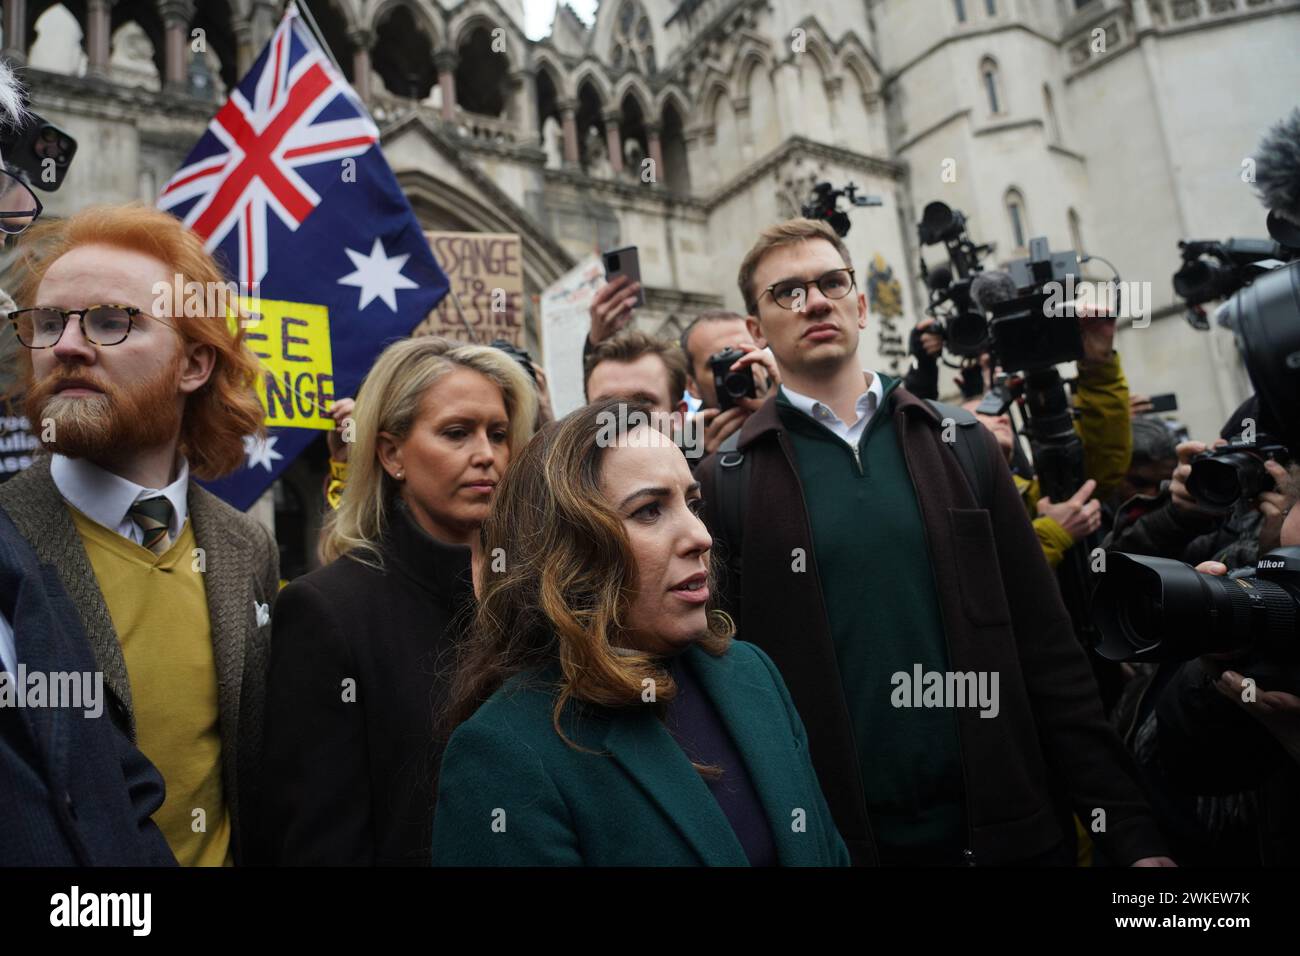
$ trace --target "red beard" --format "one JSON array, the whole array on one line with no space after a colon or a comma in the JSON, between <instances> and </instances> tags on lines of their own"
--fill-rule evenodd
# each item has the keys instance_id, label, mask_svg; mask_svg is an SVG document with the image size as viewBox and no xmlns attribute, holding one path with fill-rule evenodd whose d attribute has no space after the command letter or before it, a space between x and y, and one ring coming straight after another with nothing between
<instances>
[{"instance_id":1,"label":"red beard","mask_svg":"<svg viewBox=\"0 0 1300 956\"><path fill-rule=\"evenodd\" d=\"M99 463L113 461L178 439L182 422L182 408L177 404L180 357L154 377L135 383L129 390L115 387L83 368L61 365L47 377L34 384L25 404L29 421L46 449L73 458L83 458ZM95 396L58 396L55 391L64 383L73 380L88 382L104 394Z\"/></svg>"}]
</instances>

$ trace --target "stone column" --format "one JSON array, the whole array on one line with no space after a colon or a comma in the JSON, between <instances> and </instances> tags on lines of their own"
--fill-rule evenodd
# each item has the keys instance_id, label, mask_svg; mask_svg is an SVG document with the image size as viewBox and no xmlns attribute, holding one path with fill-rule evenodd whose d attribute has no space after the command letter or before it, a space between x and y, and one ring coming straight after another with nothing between
<instances>
[{"instance_id":1,"label":"stone column","mask_svg":"<svg viewBox=\"0 0 1300 956\"><path fill-rule=\"evenodd\" d=\"M251 55L250 63L255 60L272 36L280 19L277 0L253 0L250 19L251 23L250 36Z\"/></svg>"},{"instance_id":2,"label":"stone column","mask_svg":"<svg viewBox=\"0 0 1300 956\"><path fill-rule=\"evenodd\" d=\"M449 123L455 119L456 111L455 70L458 64L458 56L455 51L448 49L442 49L435 54L434 61L438 74L438 82L441 90L442 106L442 118Z\"/></svg>"},{"instance_id":3,"label":"stone column","mask_svg":"<svg viewBox=\"0 0 1300 956\"><path fill-rule=\"evenodd\" d=\"M106 78L108 74L108 65L110 57L111 33L111 0L87 0L87 20L86 45L88 60L88 74L93 77Z\"/></svg>"},{"instance_id":4,"label":"stone column","mask_svg":"<svg viewBox=\"0 0 1300 956\"><path fill-rule=\"evenodd\" d=\"M371 95L371 67L370 48L374 38L372 31L363 28L356 30L349 34L349 40L353 45L353 88L363 102L369 102Z\"/></svg>"},{"instance_id":5,"label":"stone column","mask_svg":"<svg viewBox=\"0 0 1300 956\"><path fill-rule=\"evenodd\" d=\"M645 125L649 156L652 161L654 172L654 180L652 185L661 188L665 186L666 180L666 171L664 167L661 140L661 124L652 122Z\"/></svg>"},{"instance_id":6,"label":"stone column","mask_svg":"<svg viewBox=\"0 0 1300 956\"><path fill-rule=\"evenodd\" d=\"M3 14L4 49L1 54L15 66L23 65L26 61L25 41L27 25L26 0L5 0Z\"/></svg>"},{"instance_id":7,"label":"stone column","mask_svg":"<svg viewBox=\"0 0 1300 956\"><path fill-rule=\"evenodd\" d=\"M170 92L184 92L188 84L189 48L188 41L188 27L195 13L192 0L165 0L160 6L160 12L165 26L164 69L164 89Z\"/></svg>"},{"instance_id":8,"label":"stone column","mask_svg":"<svg viewBox=\"0 0 1300 956\"><path fill-rule=\"evenodd\" d=\"M253 49L251 24L245 21L238 21L232 24L236 47L236 58L238 79L241 80L251 67L256 57L258 51Z\"/></svg>"},{"instance_id":9,"label":"stone column","mask_svg":"<svg viewBox=\"0 0 1300 956\"><path fill-rule=\"evenodd\" d=\"M612 173L617 176L623 172L623 162L621 136L619 126L621 115L618 110L607 110L601 115L605 125L609 161Z\"/></svg>"},{"instance_id":10,"label":"stone column","mask_svg":"<svg viewBox=\"0 0 1300 956\"><path fill-rule=\"evenodd\" d=\"M750 98L745 96L732 99L732 106L735 119L735 124L739 140L738 151L742 158L747 161L752 158L753 154L754 135L751 127Z\"/></svg>"},{"instance_id":11,"label":"stone column","mask_svg":"<svg viewBox=\"0 0 1300 956\"><path fill-rule=\"evenodd\" d=\"M698 194L703 193L707 180L704 168L706 161L701 129L693 127L683 131L683 143L692 191Z\"/></svg>"},{"instance_id":12,"label":"stone column","mask_svg":"<svg viewBox=\"0 0 1300 956\"><path fill-rule=\"evenodd\" d=\"M564 162L567 167L576 167L580 165L580 158L578 138L576 123L576 103L571 100L563 100L558 105L561 117L563 132Z\"/></svg>"},{"instance_id":13,"label":"stone column","mask_svg":"<svg viewBox=\"0 0 1300 956\"><path fill-rule=\"evenodd\" d=\"M519 131L518 142L537 145L542 145L542 135L537 110L535 71L530 69L519 69L509 74L514 105L514 114L513 119Z\"/></svg>"}]
</instances>

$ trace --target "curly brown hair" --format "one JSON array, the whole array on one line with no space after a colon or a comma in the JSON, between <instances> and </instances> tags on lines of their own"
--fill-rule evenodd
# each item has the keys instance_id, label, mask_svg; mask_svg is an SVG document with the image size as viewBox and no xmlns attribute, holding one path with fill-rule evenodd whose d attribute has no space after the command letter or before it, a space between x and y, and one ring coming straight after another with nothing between
<instances>
[{"instance_id":1,"label":"curly brown hair","mask_svg":"<svg viewBox=\"0 0 1300 956\"><path fill-rule=\"evenodd\" d=\"M574 747L561 728L560 715L570 700L613 709L660 708L676 694L676 687L662 661L649 654L630 652L623 646L624 626L637 581L637 569L621 517L606 501L600 485L604 449L598 439L610 420L633 421L652 412L647 404L611 400L583 407L538 433L511 464L496 491L490 514L481 528L480 593L478 605L459 650L458 666L449 691L446 721L448 735L512 676L557 665L562 673L552 719L556 732ZM708 632L699 645L716 657L727 650L735 630L730 616L715 607L708 612ZM656 702L647 705L642 696L644 678L654 680ZM505 569L497 573L490 569L493 554L506 554Z\"/></svg>"}]
</instances>

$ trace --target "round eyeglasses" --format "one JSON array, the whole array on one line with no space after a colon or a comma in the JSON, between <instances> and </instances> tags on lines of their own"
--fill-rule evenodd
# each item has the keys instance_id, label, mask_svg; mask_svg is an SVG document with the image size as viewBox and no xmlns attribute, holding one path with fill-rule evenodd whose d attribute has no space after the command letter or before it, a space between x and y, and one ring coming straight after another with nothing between
<instances>
[{"instance_id":1,"label":"round eyeglasses","mask_svg":"<svg viewBox=\"0 0 1300 956\"><path fill-rule=\"evenodd\" d=\"M50 307L39 307L17 310L8 314L20 343L30 349L51 348L59 342L71 317L77 315L83 337L90 343L100 346L117 345L126 339L134 325L133 319L143 311L134 307L110 305L98 305L82 309L63 310Z\"/></svg>"},{"instance_id":2,"label":"round eyeglasses","mask_svg":"<svg viewBox=\"0 0 1300 956\"><path fill-rule=\"evenodd\" d=\"M772 296L777 305L788 310L800 311L807 300L808 287L815 284L824 297L831 300L841 299L848 295L854 287L854 269L843 268L830 271L811 282L805 282L798 280L785 280L768 286L764 291Z\"/></svg>"}]
</instances>

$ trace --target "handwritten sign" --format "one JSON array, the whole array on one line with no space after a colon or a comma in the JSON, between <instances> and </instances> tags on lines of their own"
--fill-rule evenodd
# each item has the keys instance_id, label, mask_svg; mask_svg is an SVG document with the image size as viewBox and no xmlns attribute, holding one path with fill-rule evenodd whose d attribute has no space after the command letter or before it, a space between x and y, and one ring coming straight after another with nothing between
<instances>
[{"instance_id":1,"label":"handwritten sign","mask_svg":"<svg viewBox=\"0 0 1300 956\"><path fill-rule=\"evenodd\" d=\"M484 344L496 339L503 339L520 348L526 348L523 274L520 237L515 234L428 232L427 237L436 259L450 280L450 290L459 301L464 314L463 320L449 294L412 334L432 334L463 342L477 341Z\"/></svg>"},{"instance_id":2,"label":"handwritten sign","mask_svg":"<svg viewBox=\"0 0 1300 956\"><path fill-rule=\"evenodd\" d=\"M562 416L585 404L583 389L583 346L590 325L589 310L590 301L605 280L602 262L599 256L592 254L581 261L571 270L542 292L540 299L540 337L553 408L557 416Z\"/></svg>"},{"instance_id":3,"label":"handwritten sign","mask_svg":"<svg viewBox=\"0 0 1300 956\"><path fill-rule=\"evenodd\" d=\"M261 367L256 385L258 394L266 413L265 424L269 427L284 427L332 430L336 424L325 411L334 400L334 375L329 314L326 306L262 299L240 298L241 307L253 318L245 320L245 342L257 357Z\"/></svg>"}]
</instances>

